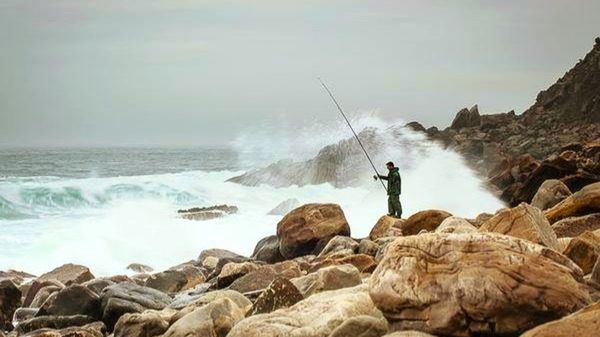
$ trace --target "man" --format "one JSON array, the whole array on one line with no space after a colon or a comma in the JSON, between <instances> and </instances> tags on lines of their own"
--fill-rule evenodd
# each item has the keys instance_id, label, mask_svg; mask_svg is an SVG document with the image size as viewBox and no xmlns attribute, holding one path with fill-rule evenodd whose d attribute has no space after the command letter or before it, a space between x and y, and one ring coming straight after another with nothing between
<instances>
[{"instance_id":1,"label":"man","mask_svg":"<svg viewBox=\"0 0 600 337\"><path fill-rule=\"evenodd\" d=\"M399 169L395 167L393 162L388 162L386 166L389 172L387 176L379 175L372 176L376 181L378 177L379 178L388 181L387 191L388 197L388 215L395 217L400 218L402 214L402 208L399 197L401 193L401 178L399 173Z\"/></svg>"}]
</instances>

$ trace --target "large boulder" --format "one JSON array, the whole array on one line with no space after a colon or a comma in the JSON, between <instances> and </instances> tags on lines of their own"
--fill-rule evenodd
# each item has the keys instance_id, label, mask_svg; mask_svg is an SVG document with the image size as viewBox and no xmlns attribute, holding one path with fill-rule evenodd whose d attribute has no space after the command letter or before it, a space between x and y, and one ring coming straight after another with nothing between
<instances>
[{"instance_id":1,"label":"large boulder","mask_svg":"<svg viewBox=\"0 0 600 337\"><path fill-rule=\"evenodd\" d=\"M583 280L583 273L573 262L555 251L522 239L494 233L475 233L453 234L430 233L421 235L397 238L387 249L385 256L370 279L370 294L375 304L384 314L395 330L417 330L434 334L453 336L490 335L515 335L537 325L573 312L590 303L591 299Z\"/></svg>"},{"instance_id":2,"label":"large boulder","mask_svg":"<svg viewBox=\"0 0 600 337\"><path fill-rule=\"evenodd\" d=\"M564 199L572 194L568 187L563 183L559 180L555 179L550 179L545 181L544 181L534 196L532 200L531 205L540 209L543 210L550 208L554 206Z\"/></svg>"},{"instance_id":3,"label":"large boulder","mask_svg":"<svg viewBox=\"0 0 600 337\"><path fill-rule=\"evenodd\" d=\"M553 207L545 211L545 214L550 223L554 223L558 221L569 217L578 216L600 212L600 182L586 186L579 191L568 197Z\"/></svg>"},{"instance_id":4,"label":"large boulder","mask_svg":"<svg viewBox=\"0 0 600 337\"><path fill-rule=\"evenodd\" d=\"M102 322L92 322L94 323L87 324L83 326L71 327L67 327L59 330L46 328L33 331L21 336L24 337L104 337L105 335L106 329Z\"/></svg>"},{"instance_id":5,"label":"large boulder","mask_svg":"<svg viewBox=\"0 0 600 337\"><path fill-rule=\"evenodd\" d=\"M441 224L443 220L453 215L443 210L424 210L416 213L412 215L402 223L401 228L401 233L405 236L418 234L424 230L429 232L434 230Z\"/></svg>"},{"instance_id":6,"label":"large boulder","mask_svg":"<svg viewBox=\"0 0 600 337\"><path fill-rule=\"evenodd\" d=\"M521 335L521 337L550 337L593 336L597 336L600 330L600 301L561 319L544 324L534 328Z\"/></svg>"},{"instance_id":7,"label":"large boulder","mask_svg":"<svg viewBox=\"0 0 600 337\"><path fill-rule=\"evenodd\" d=\"M452 122L450 128L456 130L460 130L461 128L472 127L476 127L480 125L481 121L481 117L478 110L478 106L475 105L469 109L464 108L459 111Z\"/></svg>"},{"instance_id":8,"label":"large boulder","mask_svg":"<svg viewBox=\"0 0 600 337\"><path fill-rule=\"evenodd\" d=\"M174 294L180 291L190 289L199 284L205 281L205 277L201 270L194 266L190 265L183 265L178 268L166 270L165 271L150 275L145 282L145 286L155 289L168 294Z\"/></svg>"},{"instance_id":9,"label":"large boulder","mask_svg":"<svg viewBox=\"0 0 600 337\"><path fill-rule=\"evenodd\" d=\"M307 275L292 279L290 280L305 298L310 296L316 293L330 290L334 290L358 285L362 283L360 272L356 267L347 264L345 265L326 267Z\"/></svg>"},{"instance_id":10,"label":"large boulder","mask_svg":"<svg viewBox=\"0 0 600 337\"><path fill-rule=\"evenodd\" d=\"M66 286L73 284L80 284L90 280L94 279L94 276L87 267L79 265L73 264L65 264L51 271L40 276L37 280L39 282L50 280L56 280L60 282Z\"/></svg>"},{"instance_id":11,"label":"large boulder","mask_svg":"<svg viewBox=\"0 0 600 337\"><path fill-rule=\"evenodd\" d=\"M303 296L293 283L286 279L282 278L276 278L258 297L254 303L250 315L253 315L271 312L281 308L286 308L291 306L304 299Z\"/></svg>"},{"instance_id":12,"label":"large boulder","mask_svg":"<svg viewBox=\"0 0 600 337\"><path fill-rule=\"evenodd\" d=\"M469 222L466 219L454 216L452 216L443 220L441 224L436 228L435 233L462 233L477 232L478 228L473 225Z\"/></svg>"},{"instance_id":13,"label":"large boulder","mask_svg":"<svg viewBox=\"0 0 600 337\"><path fill-rule=\"evenodd\" d=\"M230 262L241 262L248 261L248 258L233 252L224 249L215 248L211 249L207 249L202 251L197 259L197 263L202 267L211 272L214 277L219 274L222 267L226 264Z\"/></svg>"},{"instance_id":14,"label":"large boulder","mask_svg":"<svg viewBox=\"0 0 600 337\"><path fill-rule=\"evenodd\" d=\"M136 284L127 282L113 285L105 288L101 295L101 300L102 320L111 332L115 324L121 316L127 313L138 313L148 309L161 310L171 303L171 298L166 294L157 290L147 287L140 286Z\"/></svg>"},{"instance_id":15,"label":"large boulder","mask_svg":"<svg viewBox=\"0 0 600 337\"><path fill-rule=\"evenodd\" d=\"M237 279L228 288L243 293L247 293L265 289L277 278L281 277L288 279L299 277L302 273L298 263L291 261L286 261L271 265L262 266L256 270L252 271Z\"/></svg>"},{"instance_id":16,"label":"large boulder","mask_svg":"<svg viewBox=\"0 0 600 337\"><path fill-rule=\"evenodd\" d=\"M347 236L336 236L331 239L319 254L320 257L329 255L334 254L344 253L348 254L352 254L358 249L359 243L355 240Z\"/></svg>"},{"instance_id":17,"label":"large boulder","mask_svg":"<svg viewBox=\"0 0 600 337\"><path fill-rule=\"evenodd\" d=\"M14 283L11 279L4 279L0 281L0 331L5 330L13 330L12 321L13 315L16 309L20 306L21 302L22 293Z\"/></svg>"},{"instance_id":18,"label":"large boulder","mask_svg":"<svg viewBox=\"0 0 600 337\"><path fill-rule=\"evenodd\" d=\"M557 238L552 228L540 209L531 206L525 203L523 203L518 206L513 208L500 210L496 215L486 222L480 227L480 231L487 232L493 232L512 236L528 240L532 242L537 243L556 250L559 250Z\"/></svg>"},{"instance_id":19,"label":"large boulder","mask_svg":"<svg viewBox=\"0 0 600 337\"><path fill-rule=\"evenodd\" d=\"M159 336L166 332L170 325L170 321L176 311L165 309L161 311L151 310L147 310L141 313L133 313L123 314L117 322L114 328L114 337L152 337Z\"/></svg>"},{"instance_id":20,"label":"large boulder","mask_svg":"<svg viewBox=\"0 0 600 337\"><path fill-rule=\"evenodd\" d=\"M350 228L343 212L339 205L333 204L307 204L294 210L286 215L277 225L277 235L279 239L280 251L283 257L289 259L303 255L314 254L318 254L328 241L336 235L350 236Z\"/></svg>"},{"instance_id":21,"label":"large boulder","mask_svg":"<svg viewBox=\"0 0 600 337\"><path fill-rule=\"evenodd\" d=\"M238 323L230 332L228 337L269 337L292 336L329 337L333 331L344 323L354 318L367 316L375 319L369 324L358 324L359 329L354 330L349 329L344 337L354 337L365 336L365 331L376 329L387 325L382 314L374 305L369 296L365 285L360 285L355 287L319 293L299 302L291 307L277 310L267 314L261 314L249 317Z\"/></svg>"},{"instance_id":22,"label":"large boulder","mask_svg":"<svg viewBox=\"0 0 600 337\"><path fill-rule=\"evenodd\" d=\"M594 231L600 229L600 213L591 214L577 217L571 217L560 220L554 223L552 227L556 234L558 238L565 237L575 237L581 234L586 231Z\"/></svg>"},{"instance_id":23,"label":"large boulder","mask_svg":"<svg viewBox=\"0 0 600 337\"><path fill-rule=\"evenodd\" d=\"M234 262L230 262L222 268L220 273L217 278L217 288L224 288L230 285L234 281L239 278L257 269L261 266L252 262L244 262L238 263Z\"/></svg>"},{"instance_id":24,"label":"large boulder","mask_svg":"<svg viewBox=\"0 0 600 337\"><path fill-rule=\"evenodd\" d=\"M279 240L276 235L272 235L264 238L259 241L256 245L253 253L252 258L256 260L265 262L270 264L279 262L284 260L284 259L280 252L279 247Z\"/></svg>"},{"instance_id":25,"label":"large boulder","mask_svg":"<svg viewBox=\"0 0 600 337\"><path fill-rule=\"evenodd\" d=\"M375 225L371 230L369 234L369 239L374 240L384 237L392 236L396 236L396 232L400 233L400 229L402 224L404 220L394 217L385 215L380 218Z\"/></svg>"},{"instance_id":26,"label":"large boulder","mask_svg":"<svg viewBox=\"0 0 600 337\"><path fill-rule=\"evenodd\" d=\"M588 231L570 241L564 252L564 254L577 264L582 269L585 274L591 273L595 263L600 255L600 233L596 234Z\"/></svg>"},{"instance_id":27,"label":"large boulder","mask_svg":"<svg viewBox=\"0 0 600 337\"><path fill-rule=\"evenodd\" d=\"M245 312L232 301L227 298L221 298L198 308L180 318L174 323L169 328L161 337L204 337L208 336L221 337L225 337L234 325L235 325L245 317Z\"/></svg>"},{"instance_id":28,"label":"large boulder","mask_svg":"<svg viewBox=\"0 0 600 337\"><path fill-rule=\"evenodd\" d=\"M92 317L98 320L102 317L100 305L100 300L98 295L83 285L74 284L51 294L43 304L35 316L53 315L56 316L61 316L84 315Z\"/></svg>"}]
</instances>

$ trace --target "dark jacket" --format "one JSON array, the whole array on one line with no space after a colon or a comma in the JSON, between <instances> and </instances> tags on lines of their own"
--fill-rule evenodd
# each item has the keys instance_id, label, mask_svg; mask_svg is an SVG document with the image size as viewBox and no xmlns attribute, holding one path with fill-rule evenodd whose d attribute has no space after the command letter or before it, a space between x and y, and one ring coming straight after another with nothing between
<instances>
[{"instance_id":1,"label":"dark jacket","mask_svg":"<svg viewBox=\"0 0 600 337\"><path fill-rule=\"evenodd\" d=\"M387 176L379 175L379 178L388 181L387 192L388 195L400 195L401 193L401 178L399 173L399 169L395 166L389 173Z\"/></svg>"}]
</instances>

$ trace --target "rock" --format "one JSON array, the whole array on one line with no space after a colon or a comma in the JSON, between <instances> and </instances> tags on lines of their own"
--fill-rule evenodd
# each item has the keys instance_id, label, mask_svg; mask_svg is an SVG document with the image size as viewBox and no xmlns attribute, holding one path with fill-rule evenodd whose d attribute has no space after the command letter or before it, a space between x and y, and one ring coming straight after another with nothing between
<instances>
[{"instance_id":1,"label":"rock","mask_svg":"<svg viewBox=\"0 0 600 337\"><path fill-rule=\"evenodd\" d=\"M221 298L196 309L190 313L184 316L171 325L168 330L164 333L163 337L195 337L216 336L223 337L227 335L233 326L244 318L245 312L237 306L234 302L227 298Z\"/></svg>"},{"instance_id":2,"label":"rock","mask_svg":"<svg viewBox=\"0 0 600 337\"><path fill-rule=\"evenodd\" d=\"M357 337L368 328L378 329L382 324L386 325L385 320L381 313L374 305L368 295L366 286L361 285L356 287L348 288L320 293L307 298L288 308L283 308L267 314L261 314L249 317L238 323L230 332L228 337L265 337L296 336L329 337L336 328L353 318L366 316L374 318L379 321L372 326L361 325L361 331L349 331L347 337Z\"/></svg>"},{"instance_id":3,"label":"rock","mask_svg":"<svg viewBox=\"0 0 600 337\"><path fill-rule=\"evenodd\" d=\"M205 281L205 277L202 272L202 271L195 267L190 265L185 265L177 269L171 269L158 273L149 276L145 283L145 286L155 289L168 294L173 294L183 290L190 289L199 284Z\"/></svg>"},{"instance_id":4,"label":"rock","mask_svg":"<svg viewBox=\"0 0 600 337\"><path fill-rule=\"evenodd\" d=\"M433 231L441 224L444 219L451 216L451 214L447 212L440 210L426 210L415 213L411 216L402 224L401 231L402 235L406 236L411 235L415 235L424 230L428 231Z\"/></svg>"},{"instance_id":5,"label":"rock","mask_svg":"<svg viewBox=\"0 0 600 337\"><path fill-rule=\"evenodd\" d=\"M570 217L591 214L596 212L600 212L600 183L595 183L585 187L579 191L568 197L550 209L546 210L545 214L550 223L554 223L560 220Z\"/></svg>"},{"instance_id":6,"label":"rock","mask_svg":"<svg viewBox=\"0 0 600 337\"><path fill-rule=\"evenodd\" d=\"M571 240L564 252L564 254L577 264L582 269L585 274L591 273L595 263L600 255L600 236L588 231Z\"/></svg>"},{"instance_id":7,"label":"rock","mask_svg":"<svg viewBox=\"0 0 600 337\"><path fill-rule=\"evenodd\" d=\"M598 302L589 306L559 320L550 322L536 327L520 336L522 337L560 337L583 336L596 336L600 330L600 302Z\"/></svg>"},{"instance_id":8,"label":"rock","mask_svg":"<svg viewBox=\"0 0 600 337\"><path fill-rule=\"evenodd\" d=\"M412 330L409 330L405 331L400 331L385 335L384 337L435 337L435 336L422 332Z\"/></svg>"},{"instance_id":9,"label":"rock","mask_svg":"<svg viewBox=\"0 0 600 337\"><path fill-rule=\"evenodd\" d=\"M358 249L359 244L353 239L347 236L336 236L331 239L323 249L319 255L320 256L324 256L341 252L346 252L352 254Z\"/></svg>"},{"instance_id":10,"label":"rock","mask_svg":"<svg viewBox=\"0 0 600 337\"><path fill-rule=\"evenodd\" d=\"M57 282L57 285L53 285L53 284L40 288L37 292L35 296L29 305L28 304L29 307L40 308L52 294L59 291L65 287L61 284Z\"/></svg>"},{"instance_id":11,"label":"rock","mask_svg":"<svg viewBox=\"0 0 600 337\"><path fill-rule=\"evenodd\" d=\"M460 336L497 334L502 335L515 335L539 324L558 318L582 308L591 301L580 270L575 264L562 255L542 246L518 238L492 233L471 233L457 234L430 233L421 235L397 238L387 249L385 256L371 277L369 284L371 297L378 308L384 313L394 330L416 330L434 334Z\"/></svg>"},{"instance_id":12,"label":"rock","mask_svg":"<svg viewBox=\"0 0 600 337\"><path fill-rule=\"evenodd\" d=\"M214 219L223 217L228 215L237 213L238 209L236 206L220 205L205 207L197 207L189 209L183 210L178 210L178 215L182 218L190 220L197 220L202 221Z\"/></svg>"},{"instance_id":13,"label":"rock","mask_svg":"<svg viewBox=\"0 0 600 337\"><path fill-rule=\"evenodd\" d=\"M94 292L95 294L100 295L103 289L111 285L115 284L116 283L108 279L95 279L86 282L82 284L84 286Z\"/></svg>"},{"instance_id":14,"label":"rock","mask_svg":"<svg viewBox=\"0 0 600 337\"><path fill-rule=\"evenodd\" d=\"M595 263L592 272L591 277L591 281L599 285L600 285L600 258L598 258Z\"/></svg>"},{"instance_id":15,"label":"rock","mask_svg":"<svg viewBox=\"0 0 600 337\"><path fill-rule=\"evenodd\" d=\"M452 216L443 220L441 224L436 228L435 233L463 233L476 232L479 230L466 220L459 217Z\"/></svg>"},{"instance_id":16,"label":"rock","mask_svg":"<svg viewBox=\"0 0 600 337\"><path fill-rule=\"evenodd\" d=\"M197 259L199 263L202 267L207 269L211 271L216 277L220 272L222 267L226 264L230 262L241 262L248 261L248 258L227 250L215 248L216 249L207 249L202 251Z\"/></svg>"},{"instance_id":17,"label":"rock","mask_svg":"<svg viewBox=\"0 0 600 337\"><path fill-rule=\"evenodd\" d=\"M171 303L171 298L164 293L154 289L137 285L133 283L121 283L107 287L104 289L101 295L102 320L111 332L114 325L120 317L126 313L137 313L142 312L147 309L161 310Z\"/></svg>"},{"instance_id":18,"label":"rock","mask_svg":"<svg viewBox=\"0 0 600 337\"><path fill-rule=\"evenodd\" d=\"M234 281L239 278L260 267L258 264L250 262L243 262L239 263L231 262L224 266L221 270L221 272L217 278L217 288L224 288L230 285Z\"/></svg>"},{"instance_id":19,"label":"rock","mask_svg":"<svg viewBox=\"0 0 600 337\"><path fill-rule=\"evenodd\" d=\"M357 268L351 265L341 265L322 268L310 274L296 278L290 280L305 298L310 296L318 292L356 286L362 283L360 272Z\"/></svg>"},{"instance_id":20,"label":"rock","mask_svg":"<svg viewBox=\"0 0 600 337\"><path fill-rule=\"evenodd\" d=\"M20 323L14 330L20 335L41 329L62 329L70 327L81 327L95 322L95 319L91 317L83 315L76 315L72 316L41 316L26 320Z\"/></svg>"},{"instance_id":21,"label":"rock","mask_svg":"<svg viewBox=\"0 0 600 337\"><path fill-rule=\"evenodd\" d=\"M199 295L186 303L176 303L175 301L167 308L171 309L178 310L171 321L177 320L198 308L221 299L227 299L231 301L245 313L251 310L252 306L252 302L242 294L233 290L225 289L223 290L218 290Z\"/></svg>"},{"instance_id":22,"label":"rock","mask_svg":"<svg viewBox=\"0 0 600 337\"><path fill-rule=\"evenodd\" d=\"M477 217L471 222L475 227L480 228L483 224L494 216L494 214L486 213L485 212L477 215Z\"/></svg>"},{"instance_id":23,"label":"rock","mask_svg":"<svg viewBox=\"0 0 600 337\"><path fill-rule=\"evenodd\" d=\"M577 217L571 217L560 220L554 223L552 227L558 238L565 237L575 237L581 234L586 231L592 231L600 229L600 213L596 213Z\"/></svg>"},{"instance_id":24,"label":"rock","mask_svg":"<svg viewBox=\"0 0 600 337\"><path fill-rule=\"evenodd\" d=\"M380 337L388 332L388 325L386 321L372 316L363 315L361 316L351 317L335 328L328 337L344 337L348 336L371 337Z\"/></svg>"},{"instance_id":25,"label":"rock","mask_svg":"<svg viewBox=\"0 0 600 337\"><path fill-rule=\"evenodd\" d=\"M558 251L563 254L570 243L574 238L559 238L558 241L559 246L559 250Z\"/></svg>"},{"instance_id":26,"label":"rock","mask_svg":"<svg viewBox=\"0 0 600 337\"><path fill-rule=\"evenodd\" d=\"M252 255L252 258L256 260L265 262L270 264L279 262L284 260L284 259L279 250L279 240L276 235L272 235L264 238L259 241L256 246Z\"/></svg>"},{"instance_id":27,"label":"rock","mask_svg":"<svg viewBox=\"0 0 600 337\"><path fill-rule=\"evenodd\" d=\"M292 261L285 261L273 265L263 266L237 279L230 285L229 289L244 293L252 292L265 289L274 280L279 277L289 279L300 276L302 273L298 264Z\"/></svg>"},{"instance_id":28,"label":"rock","mask_svg":"<svg viewBox=\"0 0 600 337\"><path fill-rule=\"evenodd\" d=\"M39 310L39 308L25 308L21 307L21 308L16 309L14 313L12 318L13 324L18 324L26 320L28 320L35 317L35 316Z\"/></svg>"},{"instance_id":29,"label":"rock","mask_svg":"<svg viewBox=\"0 0 600 337\"><path fill-rule=\"evenodd\" d=\"M480 231L485 232L492 232L504 234L528 240L532 242L537 243L559 251L559 247L556 235L553 230L548 221L544 216L541 210L524 203L514 208L500 210L496 215L486 222L480 227Z\"/></svg>"},{"instance_id":30,"label":"rock","mask_svg":"<svg viewBox=\"0 0 600 337\"><path fill-rule=\"evenodd\" d=\"M12 321L13 315L15 311L21 304L21 299L22 293L14 283L11 279L4 279L0 281L0 330L13 330Z\"/></svg>"},{"instance_id":31,"label":"rock","mask_svg":"<svg viewBox=\"0 0 600 337\"><path fill-rule=\"evenodd\" d=\"M278 215L283 216L287 214L296 208L297 208L301 205L299 201L295 198L291 198L282 202L270 211L269 210L268 215Z\"/></svg>"},{"instance_id":32,"label":"rock","mask_svg":"<svg viewBox=\"0 0 600 337\"><path fill-rule=\"evenodd\" d=\"M94 279L94 275L90 271L88 268L80 265L70 264L66 264L44 274L37 279L38 282L41 282L54 279L60 282L66 286L73 284L80 284L90 280Z\"/></svg>"},{"instance_id":33,"label":"rock","mask_svg":"<svg viewBox=\"0 0 600 337\"><path fill-rule=\"evenodd\" d=\"M21 284L26 280L35 278L37 276L22 271L18 271L10 269L11 270L4 271L0 271L0 279L9 279L15 283L16 285L20 285Z\"/></svg>"},{"instance_id":34,"label":"rock","mask_svg":"<svg viewBox=\"0 0 600 337\"><path fill-rule=\"evenodd\" d=\"M384 237L392 236L396 236L394 229L398 229L402 227L404 220L386 215L383 215L377 222L370 232L369 239L374 240Z\"/></svg>"},{"instance_id":35,"label":"rock","mask_svg":"<svg viewBox=\"0 0 600 337\"><path fill-rule=\"evenodd\" d=\"M405 127L407 127L413 130L413 131L422 132L426 132L426 130L424 126L423 125L416 121L413 121L406 124L405 123Z\"/></svg>"},{"instance_id":36,"label":"rock","mask_svg":"<svg viewBox=\"0 0 600 337\"><path fill-rule=\"evenodd\" d=\"M293 283L286 279L282 278L276 278L259 296L254 303L250 315L262 314L263 313L269 313L278 309L289 307L304 299L303 295L299 291Z\"/></svg>"},{"instance_id":37,"label":"rock","mask_svg":"<svg viewBox=\"0 0 600 337\"><path fill-rule=\"evenodd\" d=\"M351 255L344 255L338 256L334 255L325 257L326 258L317 259L313 262L311 267L308 270L312 272L328 266L346 265L347 264L352 265L356 268L361 272L365 272L369 273L373 271L377 265L377 263L373 257L369 255L361 254L353 254Z\"/></svg>"},{"instance_id":38,"label":"rock","mask_svg":"<svg viewBox=\"0 0 600 337\"><path fill-rule=\"evenodd\" d=\"M169 311L165 312L161 311L148 310L141 313L131 313L125 314L116 322L114 330L114 337L152 337L159 336L166 332L170 325L170 319L175 311Z\"/></svg>"},{"instance_id":39,"label":"rock","mask_svg":"<svg viewBox=\"0 0 600 337\"><path fill-rule=\"evenodd\" d=\"M74 284L52 294L43 304L40 308L36 316L43 316L47 315L54 316L62 316L85 315L100 320L102 316L101 312L99 295L82 285Z\"/></svg>"},{"instance_id":40,"label":"rock","mask_svg":"<svg viewBox=\"0 0 600 337\"><path fill-rule=\"evenodd\" d=\"M154 271L155 270L151 267L143 264L135 263L131 263L133 264L128 265L126 269L129 270L133 271L137 273L149 273Z\"/></svg>"},{"instance_id":41,"label":"rock","mask_svg":"<svg viewBox=\"0 0 600 337\"><path fill-rule=\"evenodd\" d=\"M106 330L105 326L100 322L95 322L79 327L70 327L58 330L52 329L40 329L24 335L21 337L103 337Z\"/></svg>"},{"instance_id":42,"label":"rock","mask_svg":"<svg viewBox=\"0 0 600 337\"><path fill-rule=\"evenodd\" d=\"M480 125L481 121L481 116L479 115L478 106L474 105L471 109L464 108L459 111L451 124L450 128L456 130L467 127L475 127Z\"/></svg>"},{"instance_id":43,"label":"rock","mask_svg":"<svg viewBox=\"0 0 600 337\"><path fill-rule=\"evenodd\" d=\"M550 208L554 206L564 199L572 194L568 187L563 183L559 180L555 179L551 179L543 182L542 184L534 196L532 200L531 205L540 209L543 210Z\"/></svg>"},{"instance_id":44,"label":"rock","mask_svg":"<svg viewBox=\"0 0 600 337\"><path fill-rule=\"evenodd\" d=\"M342 210L338 205L332 204L307 204L294 210L285 216L277 225L277 235L279 239L280 251L283 257L290 259L299 256L311 254L318 254L325 244L332 238L337 235L350 236L350 228Z\"/></svg>"},{"instance_id":45,"label":"rock","mask_svg":"<svg viewBox=\"0 0 600 337\"><path fill-rule=\"evenodd\" d=\"M368 239L364 239L360 241L358 251L359 254L363 254L375 257L379 248L379 247L375 242Z\"/></svg>"},{"instance_id":46,"label":"rock","mask_svg":"<svg viewBox=\"0 0 600 337\"><path fill-rule=\"evenodd\" d=\"M203 283L198 285L192 289L180 292L174 296L173 300L168 307L177 309L181 309L194 302L195 300L204 295L209 291L214 289L214 284L208 283Z\"/></svg>"}]
</instances>

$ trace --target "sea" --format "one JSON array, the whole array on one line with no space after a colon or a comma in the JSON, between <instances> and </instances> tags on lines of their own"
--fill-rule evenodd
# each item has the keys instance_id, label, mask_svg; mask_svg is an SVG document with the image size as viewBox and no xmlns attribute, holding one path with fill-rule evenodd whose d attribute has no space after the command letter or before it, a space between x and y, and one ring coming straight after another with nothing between
<instances>
[{"instance_id":1,"label":"sea","mask_svg":"<svg viewBox=\"0 0 600 337\"><path fill-rule=\"evenodd\" d=\"M65 263L77 263L89 267L96 276L132 273L125 268L132 263L146 264L159 271L196 258L203 249L222 248L249 256L260 238L274 234L282 215L268 215L269 211L285 200L295 197L300 203L327 202L341 204L355 238L365 237L380 216L387 212L387 198L379 183L373 181L371 169L366 161L364 167L364 183L351 187L337 188L329 184L284 187L276 188L268 185L246 186L226 181L230 178L286 157L298 160L314 156L322 146L348 137L348 131L341 127L332 138L331 132L317 133L310 129L310 143L299 144L298 137L266 132L262 136L289 138L296 141L259 140L261 133L251 132L222 147L196 147L0 148L0 270L15 269L39 275ZM411 166L400 166L403 180L402 201L405 215L429 208L445 209L458 216L473 217L482 212L494 212L504 204L484 187L480 177L468 168L461 155L432 143L425 146L427 150L411 153ZM240 209L236 214L207 221L193 221L180 218L176 210L221 204L235 205ZM405 159L408 153L389 153L390 158ZM424 137L411 135L420 142L429 143Z\"/></svg>"}]
</instances>

